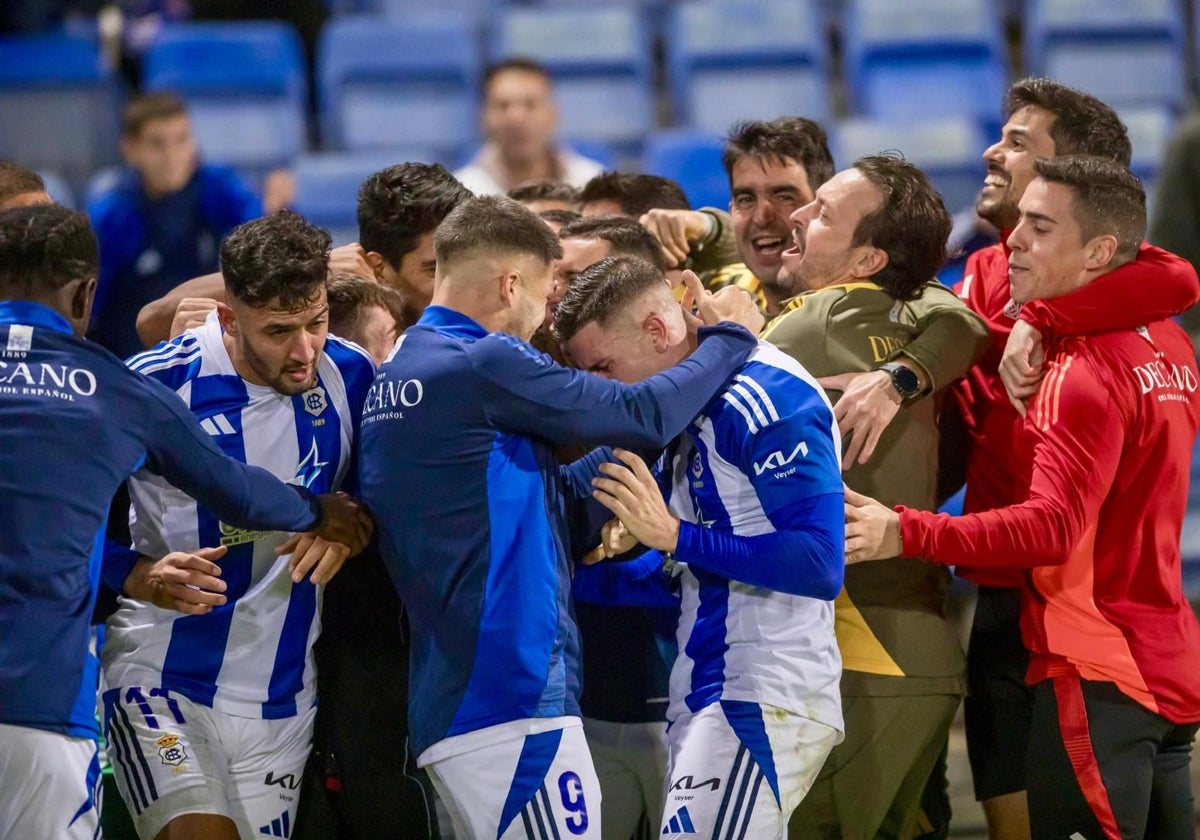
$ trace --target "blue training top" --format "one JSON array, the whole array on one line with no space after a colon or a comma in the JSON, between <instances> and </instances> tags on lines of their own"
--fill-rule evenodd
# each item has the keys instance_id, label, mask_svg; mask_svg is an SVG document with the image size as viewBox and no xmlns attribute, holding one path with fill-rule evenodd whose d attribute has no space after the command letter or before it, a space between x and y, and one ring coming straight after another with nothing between
<instances>
[{"instance_id":1,"label":"blue training top","mask_svg":"<svg viewBox=\"0 0 1200 840\"><path fill-rule=\"evenodd\" d=\"M521 719L578 715L578 637L570 606L570 584L565 509L569 497L586 497L601 456L589 456L567 469L557 465L550 444L599 441L636 449L660 449L682 430L754 350L755 342L746 330L729 325L701 329L701 345L684 363L635 385L624 385L560 366L519 339L500 333L489 334L480 324L453 310L433 305L403 337L368 393L359 440L362 491L377 517L381 551L411 620L410 726L415 754L446 738Z\"/></svg>"},{"instance_id":2,"label":"blue training top","mask_svg":"<svg viewBox=\"0 0 1200 840\"><path fill-rule=\"evenodd\" d=\"M178 397L159 383L131 371L101 346L75 337L66 319L47 307L24 301L1 301L0 306L0 518L0 722L88 738L98 734L95 718L98 662L88 649L89 625L99 581L104 528L110 500L124 479L142 465L209 505L226 522L253 529L306 530L317 524L321 510L311 491L283 484L265 471L225 458Z\"/></svg>"}]
</instances>

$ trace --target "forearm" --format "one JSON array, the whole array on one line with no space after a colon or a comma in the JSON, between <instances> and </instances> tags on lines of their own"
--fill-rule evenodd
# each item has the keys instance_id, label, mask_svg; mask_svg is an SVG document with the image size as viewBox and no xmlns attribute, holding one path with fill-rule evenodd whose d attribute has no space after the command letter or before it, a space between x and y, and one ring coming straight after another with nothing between
<instances>
[{"instance_id":1,"label":"forearm","mask_svg":"<svg viewBox=\"0 0 1200 840\"><path fill-rule=\"evenodd\" d=\"M125 594L124 587L125 582L141 557L140 553L133 549L106 538L104 542L101 564L101 583L107 588L118 594Z\"/></svg>"},{"instance_id":2,"label":"forearm","mask_svg":"<svg viewBox=\"0 0 1200 840\"><path fill-rule=\"evenodd\" d=\"M913 362L918 368L918 377L923 375L924 393L930 393L941 389L963 376L973 363L986 349L989 339L987 327L980 318L964 306L942 308L930 315L922 331L900 351L893 360L900 363Z\"/></svg>"},{"instance_id":3,"label":"forearm","mask_svg":"<svg viewBox=\"0 0 1200 840\"><path fill-rule=\"evenodd\" d=\"M709 233L694 245L690 268L699 274L716 271L739 260L732 225L727 213L716 208L706 207L700 211L710 220L711 226Z\"/></svg>"},{"instance_id":4,"label":"forearm","mask_svg":"<svg viewBox=\"0 0 1200 840\"><path fill-rule=\"evenodd\" d=\"M680 522L678 543L673 553L677 559L692 568L751 585L795 595L832 600L841 589L844 571L842 509L841 495L832 494L819 500L819 509L808 527L792 527L754 536L741 536L727 530L717 530L686 522Z\"/></svg>"},{"instance_id":5,"label":"forearm","mask_svg":"<svg viewBox=\"0 0 1200 840\"><path fill-rule=\"evenodd\" d=\"M191 297L224 300L224 282L221 274L214 273L189 280L174 289L165 296L147 304L139 311L136 322L136 329L144 347L151 347L170 338L170 331L179 303L185 298Z\"/></svg>"},{"instance_id":6,"label":"forearm","mask_svg":"<svg viewBox=\"0 0 1200 840\"><path fill-rule=\"evenodd\" d=\"M678 607L680 599L670 591L668 579L662 568L662 556L658 551L648 550L635 559L624 561L612 560L576 568L572 589L573 595L576 599L584 602L617 606L666 607Z\"/></svg>"}]
</instances>

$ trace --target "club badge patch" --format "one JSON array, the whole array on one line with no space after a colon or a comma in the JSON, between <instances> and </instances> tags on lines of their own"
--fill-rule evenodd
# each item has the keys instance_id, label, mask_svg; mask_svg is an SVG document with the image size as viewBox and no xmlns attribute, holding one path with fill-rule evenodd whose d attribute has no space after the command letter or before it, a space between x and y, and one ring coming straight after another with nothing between
<instances>
[{"instance_id":1,"label":"club badge patch","mask_svg":"<svg viewBox=\"0 0 1200 840\"><path fill-rule=\"evenodd\" d=\"M164 765L179 766L188 758L185 747L179 740L178 735L167 733L157 739L156 743L159 747L158 753Z\"/></svg>"},{"instance_id":2,"label":"club badge patch","mask_svg":"<svg viewBox=\"0 0 1200 840\"><path fill-rule=\"evenodd\" d=\"M314 416L319 416L325 409L327 405L326 393L322 387L318 386L302 394L302 397L305 410L310 414Z\"/></svg>"}]
</instances>

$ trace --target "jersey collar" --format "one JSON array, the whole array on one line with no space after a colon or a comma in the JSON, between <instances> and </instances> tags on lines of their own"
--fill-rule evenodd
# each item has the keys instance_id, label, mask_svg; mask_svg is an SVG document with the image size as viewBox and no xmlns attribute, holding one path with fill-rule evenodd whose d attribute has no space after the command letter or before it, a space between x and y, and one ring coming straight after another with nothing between
<instances>
[{"instance_id":1,"label":"jersey collar","mask_svg":"<svg viewBox=\"0 0 1200 840\"><path fill-rule=\"evenodd\" d=\"M0 324L21 324L35 327L39 327L71 335L74 331L68 321L58 312L44 305L30 301L16 300L0 301Z\"/></svg>"},{"instance_id":2,"label":"jersey collar","mask_svg":"<svg viewBox=\"0 0 1200 840\"><path fill-rule=\"evenodd\" d=\"M461 338L482 338L488 336L488 331L478 322L455 310L439 305L431 305L426 308L416 325L427 327L439 333Z\"/></svg>"}]
</instances>

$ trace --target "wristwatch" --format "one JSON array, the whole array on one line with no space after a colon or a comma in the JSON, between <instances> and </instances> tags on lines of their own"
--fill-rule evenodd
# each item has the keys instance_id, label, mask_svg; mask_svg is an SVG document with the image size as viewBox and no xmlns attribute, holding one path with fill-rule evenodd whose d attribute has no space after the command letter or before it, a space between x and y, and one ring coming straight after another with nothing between
<instances>
[{"instance_id":1,"label":"wristwatch","mask_svg":"<svg viewBox=\"0 0 1200 840\"><path fill-rule=\"evenodd\" d=\"M880 366L880 370L886 371L890 375L892 384L895 389L904 400L910 400L919 396L921 391L919 378L915 372L903 365L893 362L889 362Z\"/></svg>"}]
</instances>

